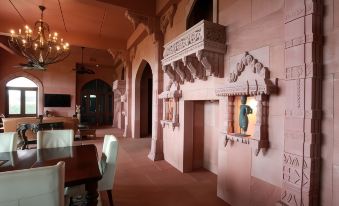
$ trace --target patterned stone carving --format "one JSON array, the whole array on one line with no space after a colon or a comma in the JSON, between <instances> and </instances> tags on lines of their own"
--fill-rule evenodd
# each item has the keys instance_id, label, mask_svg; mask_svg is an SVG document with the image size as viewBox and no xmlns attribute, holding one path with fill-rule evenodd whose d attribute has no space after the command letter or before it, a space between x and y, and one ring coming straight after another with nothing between
<instances>
[{"instance_id":1,"label":"patterned stone carving","mask_svg":"<svg viewBox=\"0 0 339 206\"><path fill-rule=\"evenodd\" d=\"M154 33L153 32L153 31L151 23L152 22L150 17L140 14L137 13L129 10L126 10L125 15L128 20L132 23L134 30L136 29L139 24L143 24L145 27L148 34Z\"/></svg>"},{"instance_id":2,"label":"patterned stone carving","mask_svg":"<svg viewBox=\"0 0 339 206\"><path fill-rule=\"evenodd\" d=\"M165 34L166 30L168 26L169 24L171 28L173 24L173 19L177 8L176 4L172 4L168 10L160 17L160 29L163 34Z\"/></svg>"},{"instance_id":3,"label":"patterned stone carving","mask_svg":"<svg viewBox=\"0 0 339 206\"><path fill-rule=\"evenodd\" d=\"M294 66L286 68L286 95L290 98L285 113L285 122L287 123L284 128L285 148L283 162L283 184L280 205L293 206L310 206L319 205L320 150L321 128L318 123L321 121L321 90L318 89L321 82L321 64L322 58L317 53L322 51L322 15L323 1L314 0L305 1L285 1L285 33L287 38L296 33L290 29L296 27L300 22L304 22L305 29L300 31L298 37L291 39L285 39L285 64ZM312 54L307 57L301 51ZM286 58L292 55L294 58ZM300 61L299 65L295 64ZM298 47L297 51L294 47Z\"/></svg>"},{"instance_id":4,"label":"patterned stone carving","mask_svg":"<svg viewBox=\"0 0 339 206\"><path fill-rule=\"evenodd\" d=\"M186 81L193 82L197 78L205 80L208 76L223 77L224 65L224 55L226 51L226 34L224 26L209 22L203 20L165 45L162 62L163 67L166 71L168 66L172 65L172 69L178 73L179 79L175 76L169 76L172 80L182 84ZM188 71L190 77L184 78L183 73L187 73ZM183 64L184 69L180 67L173 66L174 65L180 65ZM179 69L183 71L176 71Z\"/></svg>"},{"instance_id":5,"label":"patterned stone carving","mask_svg":"<svg viewBox=\"0 0 339 206\"><path fill-rule=\"evenodd\" d=\"M246 52L240 62L238 62L236 67L230 74L228 82L224 87L216 89L216 94L219 96L225 96L246 95L259 95L263 94L268 95L272 93L276 92L277 88L276 87L269 78L269 71L266 67L247 52ZM243 77L241 79L240 77L243 73Z\"/></svg>"},{"instance_id":6,"label":"patterned stone carving","mask_svg":"<svg viewBox=\"0 0 339 206\"><path fill-rule=\"evenodd\" d=\"M228 81L224 87L216 89L216 96L228 96L228 128L226 133L222 133L225 135L225 147L229 141L245 143L250 145L255 148L255 156L263 149L265 150L269 147L268 132L268 95L277 91L277 87L269 80L269 70L260 62L247 52L246 52L239 62L236 64L236 68L231 72ZM255 127L253 135L249 137L242 137L234 134L234 96L241 96L239 95L255 96L257 103L257 109Z\"/></svg>"},{"instance_id":7,"label":"patterned stone carving","mask_svg":"<svg viewBox=\"0 0 339 206\"><path fill-rule=\"evenodd\" d=\"M182 96L182 92L177 84L170 80L167 86L165 91L161 93L158 97L159 99L163 99L163 118L160 122L163 127L163 128L167 125L171 126L174 131L174 127L179 127L179 100ZM169 104L170 102L175 103L171 106L173 106L172 110L172 118L169 118L169 109Z\"/></svg>"}]
</instances>

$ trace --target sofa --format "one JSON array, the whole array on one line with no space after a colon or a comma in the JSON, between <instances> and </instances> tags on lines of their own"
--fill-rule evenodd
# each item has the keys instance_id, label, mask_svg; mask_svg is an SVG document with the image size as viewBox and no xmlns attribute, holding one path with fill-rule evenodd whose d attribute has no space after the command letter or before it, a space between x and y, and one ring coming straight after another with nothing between
<instances>
[{"instance_id":1,"label":"sofa","mask_svg":"<svg viewBox=\"0 0 339 206\"><path fill-rule=\"evenodd\" d=\"M4 118L2 119L4 132L16 132L17 126L18 128L18 124L23 123L39 123L40 119L35 117L17 117L13 118ZM79 123L79 122L77 118L69 117L43 117L42 122L43 123L59 122L63 122L64 124L64 129L73 129L75 134L77 131L77 126Z\"/></svg>"}]
</instances>

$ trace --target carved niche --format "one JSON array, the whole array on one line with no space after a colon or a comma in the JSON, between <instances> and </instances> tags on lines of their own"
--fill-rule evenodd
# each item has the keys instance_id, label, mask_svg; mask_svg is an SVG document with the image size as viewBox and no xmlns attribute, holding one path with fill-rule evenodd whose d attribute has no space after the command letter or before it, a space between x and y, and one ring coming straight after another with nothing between
<instances>
[{"instance_id":1,"label":"carved niche","mask_svg":"<svg viewBox=\"0 0 339 206\"><path fill-rule=\"evenodd\" d=\"M179 85L178 85L171 80L170 80L168 85L167 86L165 91L161 93L158 97L159 99L163 99L163 106L164 110L163 115L163 119L160 121L163 128L167 125L171 126L174 131L174 128L179 126L179 99L181 98L182 94L181 90L179 89Z\"/></svg>"},{"instance_id":2,"label":"carved niche","mask_svg":"<svg viewBox=\"0 0 339 206\"><path fill-rule=\"evenodd\" d=\"M165 45L162 62L163 71L175 82L182 84L186 81L191 82L198 78L199 79L206 80L208 76L223 77L224 65L224 55L226 52L226 35L225 26L202 20L194 26L177 37Z\"/></svg>"},{"instance_id":3,"label":"carved niche","mask_svg":"<svg viewBox=\"0 0 339 206\"><path fill-rule=\"evenodd\" d=\"M230 72L228 82L224 87L216 89L216 95L228 97L227 130L223 134L225 137L225 148L229 141L236 142L240 142L255 147L255 153L257 156L261 149L266 149L269 147L268 128L268 106L269 94L277 92L277 87L269 78L269 69L247 52L236 65L232 72ZM252 136L248 137L242 137L234 134L234 115L235 110L234 106L235 96L242 96L240 95L253 96L257 102L254 132Z\"/></svg>"}]
</instances>

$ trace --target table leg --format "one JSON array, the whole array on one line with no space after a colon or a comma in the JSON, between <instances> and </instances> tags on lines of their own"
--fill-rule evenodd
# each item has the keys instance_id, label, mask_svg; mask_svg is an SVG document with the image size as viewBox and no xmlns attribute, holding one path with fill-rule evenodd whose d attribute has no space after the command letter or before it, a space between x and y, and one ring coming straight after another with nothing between
<instances>
[{"instance_id":1,"label":"table leg","mask_svg":"<svg viewBox=\"0 0 339 206\"><path fill-rule=\"evenodd\" d=\"M89 206L97 206L99 193L98 192L97 190L98 184L97 182L90 182L92 183L87 183L85 186L87 192L86 196L87 204Z\"/></svg>"}]
</instances>

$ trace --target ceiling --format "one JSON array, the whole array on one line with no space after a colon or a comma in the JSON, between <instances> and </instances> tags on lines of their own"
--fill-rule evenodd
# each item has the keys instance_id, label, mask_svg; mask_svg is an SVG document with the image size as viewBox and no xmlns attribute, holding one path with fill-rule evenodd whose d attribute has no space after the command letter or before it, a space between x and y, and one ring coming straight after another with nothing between
<instances>
[{"instance_id":1,"label":"ceiling","mask_svg":"<svg viewBox=\"0 0 339 206\"><path fill-rule=\"evenodd\" d=\"M72 45L89 47L99 49L105 49L122 50L126 49L126 43L128 38L133 32L132 24L127 19L124 14L128 5L121 4L121 0L117 2L119 6L113 5L115 1L107 2L92 0L1 0L0 5L0 33L8 33L12 29L17 30L27 24L32 28L36 20L40 19L40 12L38 8L40 4L46 7L44 14L44 21L49 24L51 31L56 31L68 42ZM126 8L120 7L125 5ZM132 2L127 0L125 2Z\"/></svg>"}]
</instances>

